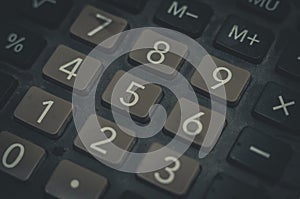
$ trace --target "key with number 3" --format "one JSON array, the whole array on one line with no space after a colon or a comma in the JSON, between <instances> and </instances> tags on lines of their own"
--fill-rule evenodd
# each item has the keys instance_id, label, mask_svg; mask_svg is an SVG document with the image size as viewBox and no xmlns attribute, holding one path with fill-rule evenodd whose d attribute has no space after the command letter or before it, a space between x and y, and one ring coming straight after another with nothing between
<instances>
[{"instance_id":1,"label":"key with number 3","mask_svg":"<svg viewBox=\"0 0 300 199\"><path fill-rule=\"evenodd\" d=\"M169 165L159 170L151 172L146 173L142 173L136 174L139 178L159 187L176 195L182 195L186 193L190 187L194 179L196 178L200 171L200 166L198 162L184 155L178 159L172 154L177 153L169 149L168 154L163 157L163 161L168 162ZM149 148L148 152L152 152L158 150L163 146L157 143L153 143ZM150 165L149 160L147 154L142 161L139 167L143 167L143 165Z\"/></svg>"}]
</instances>

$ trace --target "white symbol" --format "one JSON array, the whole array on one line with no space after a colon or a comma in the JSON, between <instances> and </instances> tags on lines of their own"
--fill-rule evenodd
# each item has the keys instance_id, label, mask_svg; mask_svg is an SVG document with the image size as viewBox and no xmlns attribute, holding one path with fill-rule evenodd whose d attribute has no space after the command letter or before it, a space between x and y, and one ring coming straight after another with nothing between
<instances>
[{"instance_id":1,"label":"white symbol","mask_svg":"<svg viewBox=\"0 0 300 199\"><path fill-rule=\"evenodd\" d=\"M49 100L51 101L46 101L42 102L42 105L45 106L46 106L46 107L40 116L37 121L37 123L41 124L47 114L50 110L54 103L54 101L53 101Z\"/></svg>"},{"instance_id":2,"label":"white symbol","mask_svg":"<svg viewBox=\"0 0 300 199\"><path fill-rule=\"evenodd\" d=\"M188 6L186 5L181 6L183 7L178 8L178 3L177 1L173 1L173 2L169 8L168 10L168 14L172 14L173 16L177 16L177 14L179 18L182 18L184 15L197 19L198 17L199 16L190 12L188 12Z\"/></svg>"},{"instance_id":3,"label":"white symbol","mask_svg":"<svg viewBox=\"0 0 300 199\"><path fill-rule=\"evenodd\" d=\"M276 1L274 4L273 0L249 0L249 3L251 3L262 8L264 7L266 10L270 11L274 11L278 8L280 1ZM273 7L271 7L270 3L271 5L272 3Z\"/></svg>"},{"instance_id":4,"label":"white symbol","mask_svg":"<svg viewBox=\"0 0 300 199\"><path fill-rule=\"evenodd\" d=\"M78 180L77 179L73 179L70 183L70 187L74 189L77 189L78 188L80 184Z\"/></svg>"},{"instance_id":5,"label":"white symbol","mask_svg":"<svg viewBox=\"0 0 300 199\"><path fill-rule=\"evenodd\" d=\"M251 46L255 43L260 43L260 40L256 39L258 38L258 34L254 34L254 36L249 36L249 30L245 29L243 31L239 31L239 26L237 25L233 25L233 26L229 34L228 35L229 38L232 38L232 36L234 40L239 40L242 44L247 38L250 42L250 46Z\"/></svg>"},{"instance_id":6,"label":"white symbol","mask_svg":"<svg viewBox=\"0 0 300 199\"><path fill-rule=\"evenodd\" d=\"M56 0L33 0L33 4L32 5L34 8L38 8L43 5L43 4L48 2L49 3L56 4Z\"/></svg>"},{"instance_id":7,"label":"white symbol","mask_svg":"<svg viewBox=\"0 0 300 199\"><path fill-rule=\"evenodd\" d=\"M21 37L20 39L16 33L12 33L8 35L7 41L10 43L4 47L7 49L9 49L13 47L13 51L16 53L18 53L22 51L23 50L23 46L22 42L25 41L25 37Z\"/></svg>"},{"instance_id":8,"label":"white symbol","mask_svg":"<svg viewBox=\"0 0 300 199\"><path fill-rule=\"evenodd\" d=\"M102 30L106 27L110 25L112 23L112 19L109 18L102 15L98 13L97 15L96 13L96 18L104 21L105 22L94 29L87 33L87 35L91 37L92 36L96 34L98 32Z\"/></svg>"},{"instance_id":9,"label":"white symbol","mask_svg":"<svg viewBox=\"0 0 300 199\"><path fill-rule=\"evenodd\" d=\"M273 107L274 112L275 111L281 109L283 109L286 116L289 116L289 113L287 107L294 105L295 105L295 101L290 101L292 102L285 103L282 96L279 96L278 98L280 102L281 105Z\"/></svg>"},{"instance_id":10,"label":"white symbol","mask_svg":"<svg viewBox=\"0 0 300 199\"><path fill-rule=\"evenodd\" d=\"M262 150L257 148L258 147L252 146L250 146L250 151L251 151L267 159L269 159L271 156L271 154L266 152Z\"/></svg>"},{"instance_id":11,"label":"white symbol","mask_svg":"<svg viewBox=\"0 0 300 199\"><path fill-rule=\"evenodd\" d=\"M298 60L300 61L300 56L298 56L297 59Z\"/></svg>"},{"instance_id":12,"label":"white symbol","mask_svg":"<svg viewBox=\"0 0 300 199\"><path fill-rule=\"evenodd\" d=\"M258 35L256 33L253 37L249 37L248 35L247 39L250 40L250 44L251 46L255 43L253 42L260 43L260 40L257 39Z\"/></svg>"}]
</instances>

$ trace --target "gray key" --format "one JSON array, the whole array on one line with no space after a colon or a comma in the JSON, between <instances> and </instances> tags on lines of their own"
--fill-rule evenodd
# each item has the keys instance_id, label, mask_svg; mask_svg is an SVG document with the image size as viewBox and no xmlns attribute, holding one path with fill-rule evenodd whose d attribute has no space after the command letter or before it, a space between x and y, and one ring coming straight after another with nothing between
<instances>
[{"instance_id":1,"label":"gray key","mask_svg":"<svg viewBox=\"0 0 300 199\"><path fill-rule=\"evenodd\" d=\"M216 63L217 69L206 67L206 70L211 70L207 72L210 74L206 83L197 71L193 75L191 81L192 85L198 90L207 94L209 93L208 87L211 87L211 94L223 98L223 96L220 89L223 84L225 89L226 95L226 99L230 105L236 105L240 99L242 95L250 81L252 75L247 71L243 69L221 60L217 58L213 58L214 62Z\"/></svg>"},{"instance_id":2,"label":"gray key","mask_svg":"<svg viewBox=\"0 0 300 199\"><path fill-rule=\"evenodd\" d=\"M34 171L45 156L45 150L40 147L32 143L14 135L8 132L0 132L0 160L1 158L0 170L20 180L25 181L29 179L32 175Z\"/></svg>"},{"instance_id":3,"label":"gray key","mask_svg":"<svg viewBox=\"0 0 300 199\"><path fill-rule=\"evenodd\" d=\"M43 74L47 77L67 87L72 89L78 72L83 61L85 61L85 64L89 66L88 70L86 70L80 74L85 76L80 78L81 82L76 82L76 89L82 91L86 90L90 85L96 76L102 69L101 62L97 60L90 57L86 59L85 55L81 53L63 45L59 45L46 64L43 69Z\"/></svg>"},{"instance_id":4,"label":"gray key","mask_svg":"<svg viewBox=\"0 0 300 199\"><path fill-rule=\"evenodd\" d=\"M125 30L127 26L127 21L124 19L108 13L94 7L87 5L82 11L76 20L71 27L70 32L81 39L90 43L94 45L97 45L108 38ZM106 48L110 48L114 47L115 43L117 42L118 38L117 38L110 43L104 46Z\"/></svg>"},{"instance_id":5,"label":"gray key","mask_svg":"<svg viewBox=\"0 0 300 199\"><path fill-rule=\"evenodd\" d=\"M137 174L138 177L154 185L172 193L177 195L181 195L186 194L191 185L194 180L198 175L200 171L200 164L195 160L191 158L184 155L177 159L174 157L175 151L170 150L167 155L163 157L164 161L172 163L166 167L156 171L152 172L145 173L141 173ZM157 143L153 143L149 149L148 152L157 150L163 146ZM150 164L147 161L147 154L143 160L142 159L141 165L146 164Z\"/></svg>"},{"instance_id":6,"label":"gray key","mask_svg":"<svg viewBox=\"0 0 300 199\"><path fill-rule=\"evenodd\" d=\"M98 116L98 121L101 126L102 131L99 129L94 129L92 123L91 117L97 117L95 116L90 116L82 128L79 133L82 136L86 136L84 141L85 145L83 145L81 140L79 136L77 136L74 142L74 146L85 152L90 153L94 156L111 164L117 165L122 163L126 155L126 152L129 152L132 148L136 140L134 137L130 136L124 132L114 123L103 118ZM109 143L104 143L106 139Z\"/></svg>"},{"instance_id":7,"label":"gray key","mask_svg":"<svg viewBox=\"0 0 300 199\"><path fill-rule=\"evenodd\" d=\"M167 75L173 75L180 67L182 65L183 59L187 53L188 49L187 46L182 43L180 43L162 35L157 33L150 30L145 30L139 37L135 45L134 44L134 49L142 49L140 50L132 50L129 55L130 59L140 64L145 64L151 68ZM159 64L162 64L170 67L164 67ZM147 49L144 47L151 47L151 49ZM173 51L171 52L168 51Z\"/></svg>"},{"instance_id":8,"label":"gray key","mask_svg":"<svg viewBox=\"0 0 300 199\"><path fill-rule=\"evenodd\" d=\"M72 105L68 102L45 91L39 88L35 87L31 87L21 101L17 107L14 113L15 117L23 122L36 128L47 134L52 136L57 135L62 132L63 128L69 120L72 109Z\"/></svg>"},{"instance_id":9,"label":"gray key","mask_svg":"<svg viewBox=\"0 0 300 199\"><path fill-rule=\"evenodd\" d=\"M48 182L45 189L47 193L57 198L64 199L97 199L103 194L106 189L108 185L107 179L95 173L67 160L62 160L59 164L53 173Z\"/></svg>"},{"instance_id":10,"label":"gray key","mask_svg":"<svg viewBox=\"0 0 300 199\"><path fill-rule=\"evenodd\" d=\"M168 117L164 127L164 129L167 133L171 133L173 135L177 135L187 140L192 141L195 145L199 147L203 145L204 138L207 136L212 139L206 139L206 146L202 147L210 147L214 142L214 136L212 135L217 135L222 132L225 124L225 119L224 115L220 114L221 113L214 112L216 115L215 120L211 127L210 132L207 131L211 121L212 110L200 105L198 105L190 101L182 98L183 99L179 99L183 105L183 113L181 113L180 108L179 101L175 106ZM185 129L183 123L190 118L194 118L192 120L200 121L202 126L196 125L196 122L189 122ZM196 110L193 108L197 105L200 109ZM180 120L182 114L183 120L184 121L180 121ZM197 132L198 128L200 130ZM208 134L209 133L209 137Z\"/></svg>"},{"instance_id":11,"label":"gray key","mask_svg":"<svg viewBox=\"0 0 300 199\"><path fill-rule=\"evenodd\" d=\"M160 99L162 95L162 88L154 84L148 84L143 87L141 86L145 81L141 80L141 79L131 75L129 75L129 78L124 78L125 80L120 86L115 93L116 93L116 97L112 100L112 93L115 88L115 85L120 78L124 75L125 71L118 71L113 78L107 87L102 96L102 101L106 104L115 106L121 110L125 111L127 107L129 107L129 111L132 116L139 121L144 122L148 120L149 116L149 110L151 106L157 103ZM132 92L136 92L136 98L134 95ZM120 101L122 97L123 101Z\"/></svg>"}]
</instances>

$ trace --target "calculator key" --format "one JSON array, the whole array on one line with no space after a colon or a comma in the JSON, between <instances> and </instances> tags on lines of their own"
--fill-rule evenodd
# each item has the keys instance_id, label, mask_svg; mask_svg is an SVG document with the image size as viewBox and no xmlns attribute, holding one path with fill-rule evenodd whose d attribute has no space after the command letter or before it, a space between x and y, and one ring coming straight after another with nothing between
<instances>
[{"instance_id":1,"label":"calculator key","mask_svg":"<svg viewBox=\"0 0 300 199\"><path fill-rule=\"evenodd\" d=\"M0 132L0 157L1 159L0 170L20 180L24 181L28 180L36 169L39 164L45 156L45 150L38 146L32 143L14 135L8 132Z\"/></svg>"},{"instance_id":2,"label":"calculator key","mask_svg":"<svg viewBox=\"0 0 300 199\"><path fill-rule=\"evenodd\" d=\"M215 96L222 97L222 91L220 88L224 87L226 94L226 99L231 106L236 105L242 96L242 95L250 81L252 75L248 71L233 65L229 63L219 59L213 57L213 59L217 67L218 68L206 68L210 74L210 78L206 78L206 83L200 74L196 70L191 79L191 82L195 89L208 95L210 94ZM209 93L208 87L210 87L211 93Z\"/></svg>"},{"instance_id":3,"label":"calculator key","mask_svg":"<svg viewBox=\"0 0 300 199\"><path fill-rule=\"evenodd\" d=\"M18 84L18 82L12 77L8 75L1 73L0 74L0 108L1 108L5 105L9 98L16 88Z\"/></svg>"},{"instance_id":4,"label":"calculator key","mask_svg":"<svg viewBox=\"0 0 300 199\"><path fill-rule=\"evenodd\" d=\"M70 116L72 109L72 105L68 102L45 91L39 88L35 87L31 87L21 101L17 107L14 113L15 117L26 124L36 128L47 134L52 136L60 134L63 129L70 118Z\"/></svg>"},{"instance_id":5,"label":"calculator key","mask_svg":"<svg viewBox=\"0 0 300 199\"><path fill-rule=\"evenodd\" d=\"M291 42L289 42L288 46L284 51L280 57L280 58L277 64L277 68L279 71L292 77L294 77L300 80L300 51L299 53L300 47L300 38L298 39L296 39Z\"/></svg>"},{"instance_id":6,"label":"calculator key","mask_svg":"<svg viewBox=\"0 0 300 199\"><path fill-rule=\"evenodd\" d=\"M224 174L218 174L213 180L212 184L211 184L207 193L205 199L218 199L216 198L229 199L268 199L263 191L258 188L249 185L234 178Z\"/></svg>"},{"instance_id":7,"label":"calculator key","mask_svg":"<svg viewBox=\"0 0 300 199\"><path fill-rule=\"evenodd\" d=\"M240 57L250 62L257 63L255 64L261 63L266 54L270 48L274 40L274 36L272 32L265 28L235 16L230 16L225 22L218 34L215 40L216 47Z\"/></svg>"},{"instance_id":8,"label":"calculator key","mask_svg":"<svg viewBox=\"0 0 300 199\"><path fill-rule=\"evenodd\" d=\"M187 46L182 43L180 43L150 30L145 30L139 37L133 48L134 49L141 49L139 50L132 50L129 54L129 59L139 64L147 64L150 68L158 71L167 75L174 75L176 70L178 70L182 64L184 58L188 50ZM157 52L161 52L165 56L157 57L156 58ZM153 46L153 49L145 49L145 46ZM160 64L162 64L169 67L160 67Z\"/></svg>"},{"instance_id":9,"label":"calculator key","mask_svg":"<svg viewBox=\"0 0 300 199\"><path fill-rule=\"evenodd\" d=\"M138 173L137 175L139 178L148 182L175 195L181 195L186 194L189 188L191 187L192 183L199 174L201 168L199 162L191 158L184 155L177 159L175 153L175 151L169 150L168 154L163 160L172 163L166 167L156 171L145 173ZM155 151L163 147L163 146L157 143L153 143L149 148L148 152ZM141 163L141 167L143 164L147 164L148 160L143 159ZM147 155L144 157L147 158Z\"/></svg>"},{"instance_id":10,"label":"calculator key","mask_svg":"<svg viewBox=\"0 0 300 199\"><path fill-rule=\"evenodd\" d=\"M229 160L248 169L253 171L258 174L272 179L279 179L284 171L287 164L288 164L293 152L291 147L287 144L275 138L269 136L253 128L247 127L242 132L232 149L229 156Z\"/></svg>"},{"instance_id":11,"label":"calculator key","mask_svg":"<svg viewBox=\"0 0 300 199\"><path fill-rule=\"evenodd\" d=\"M43 69L43 73L46 77L51 79L68 88L73 89L73 88L77 74L83 61L88 62L88 67L90 68L83 73L80 73L86 77L80 78L83 80L76 82L76 89L82 91L87 90L95 76L100 72L102 68L101 66L101 62L97 60L90 57L87 59L85 59L85 55L81 53L63 45L59 45L46 64Z\"/></svg>"},{"instance_id":12,"label":"calculator key","mask_svg":"<svg viewBox=\"0 0 300 199\"><path fill-rule=\"evenodd\" d=\"M121 164L125 157L127 152L131 151L132 148L135 143L136 139L124 132L114 123L103 118L98 116L98 121L102 129L95 129L93 123L92 117L96 116L90 116L82 128L79 133L80 136L81 137L77 136L74 142L74 146L79 149L85 152L90 153L94 156L107 162L114 165ZM84 146L80 138L84 135ZM115 150L116 147L121 150Z\"/></svg>"},{"instance_id":13,"label":"calculator key","mask_svg":"<svg viewBox=\"0 0 300 199\"><path fill-rule=\"evenodd\" d=\"M213 139L213 134L218 135L222 132L225 125L225 117L221 114L220 114L200 105L194 103L183 98L178 101L168 117L164 127L164 130L172 135L176 135L180 136L184 139L191 141L193 141L193 144L199 147L202 146L204 140L209 133ZM212 113L216 115L214 123L211 127L210 132L207 131L211 121L211 117ZM181 114L180 102L184 108L184 112ZM198 105L199 109L195 111L195 109ZM181 117L182 117L184 121L180 121ZM209 146L213 141L211 139ZM199 121L200 123L194 122Z\"/></svg>"},{"instance_id":14,"label":"calculator key","mask_svg":"<svg viewBox=\"0 0 300 199\"><path fill-rule=\"evenodd\" d=\"M23 28L14 25L9 24L3 25L0 34L0 59L1 59L22 69L26 69L29 68L42 51L46 44L45 40L40 36Z\"/></svg>"},{"instance_id":15,"label":"calculator key","mask_svg":"<svg viewBox=\"0 0 300 199\"><path fill-rule=\"evenodd\" d=\"M133 116L133 118L140 121L140 122L144 122L148 121L149 117L149 111L152 105L156 104L160 100L162 96L162 88L154 84L146 84L146 82L134 76L129 74L126 78L123 78L124 81L120 84L115 93L115 99L112 99L112 93L115 88L116 84L119 80L125 73L124 71L118 71L113 78L102 95L102 99L103 103L109 106L112 105L118 108L123 111L129 109L129 113ZM147 85L142 85L144 83Z\"/></svg>"},{"instance_id":16,"label":"calculator key","mask_svg":"<svg viewBox=\"0 0 300 199\"><path fill-rule=\"evenodd\" d=\"M265 16L275 20L281 20L285 18L288 14L290 10L290 6L288 1L282 0L271 0L265 1L267 0L262 1L252 0L237 0L243 7L249 10L259 14L263 16Z\"/></svg>"},{"instance_id":17,"label":"calculator key","mask_svg":"<svg viewBox=\"0 0 300 199\"><path fill-rule=\"evenodd\" d=\"M73 35L93 45L97 45L112 36L119 33L124 31L126 28L128 23L125 19L118 17L91 6L87 5L82 11L76 20L73 24L70 30ZM109 49L113 47L117 41L117 38L109 44L105 45L104 47Z\"/></svg>"},{"instance_id":18,"label":"calculator key","mask_svg":"<svg viewBox=\"0 0 300 199\"><path fill-rule=\"evenodd\" d=\"M266 85L255 107L254 112L255 116L264 120L269 121L279 126L292 131L298 133L300 129L299 123L300 115L300 105L299 107L300 99L300 94L276 83L271 82Z\"/></svg>"},{"instance_id":19,"label":"calculator key","mask_svg":"<svg viewBox=\"0 0 300 199\"><path fill-rule=\"evenodd\" d=\"M48 27L57 27L63 20L66 15L70 9L72 5L72 1L70 0L22 0L20 6L23 14L31 19Z\"/></svg>"},{"instance_id":20,"label":"calculator key","mask_svg":"<svg viewBox=\"0 0 300 199\"><path fill-rule=\"evenodd\" d=\"M195 38L199 37L202 33L207 25L213 13L212 9L207 5L194 0L189 1L179 0L164 0L160 6L155 16L155 20L159 23L175 29L191 36Z\"/></svg>"},{"instance_id":21,"label":"calculator key","mask_svg":"<svg viewBox=\"0 0 300 199\"><path fill-rule=\"evenodd\" d=\"M106 178L99 175L76 164L68 160L62 160L56 168L49 180L47 184L45 189L48 194L57 198L70 199L98 199L104 192L108 186L108 181Z\"/></svg>"}]
</instances>

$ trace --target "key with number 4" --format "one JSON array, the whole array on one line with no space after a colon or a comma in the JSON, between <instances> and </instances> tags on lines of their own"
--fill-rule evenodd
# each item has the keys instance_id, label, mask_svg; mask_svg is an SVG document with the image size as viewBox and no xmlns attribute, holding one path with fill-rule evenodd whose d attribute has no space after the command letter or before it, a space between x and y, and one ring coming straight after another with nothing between
<instances>
[{"instance_id":1,"label":"key with number 4","mask_svg":"<svg viewBox=\"0 0 300 199\"><path fill-rule=\"evenodd\" d=\"M45 77L55 81L64 86L71 89L73 88L78 72L80 68L84 61L87 68L87 70L85 70L80 73L81 77L76 83L76 89L82 91L86 90L91 84L95 78L97 74L101 71L102 67L101 66L101 62L91 57L87 57L83 54L68 47L61 45L60 44L55 51L48 61L43 69L43 73Z\"/></svg>"}]
</instances>

